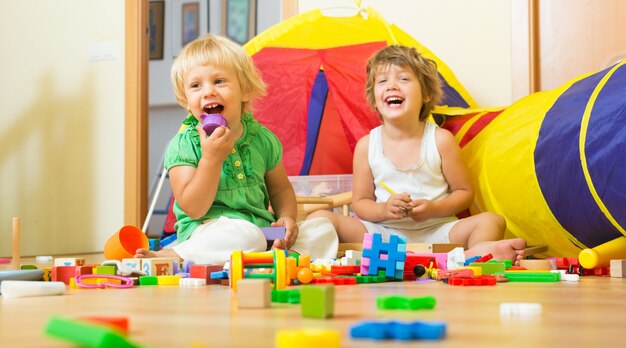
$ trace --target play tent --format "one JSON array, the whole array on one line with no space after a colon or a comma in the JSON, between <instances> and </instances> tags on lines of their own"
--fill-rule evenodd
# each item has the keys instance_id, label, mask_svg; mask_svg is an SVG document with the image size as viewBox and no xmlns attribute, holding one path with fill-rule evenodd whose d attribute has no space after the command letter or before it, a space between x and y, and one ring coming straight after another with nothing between
<instances>
[{"instance_id":1,"label":"play tent","mask_svg":"<svg viewBox=\"0 0 626 348\"><path fill-rule=\"evenodd\" d=\"M506 217L508 231L534 245L548 245L552 256L576 257L581 248L590 248L624 238L626 234L626 132L626 60L602 71L577 78L557 89L533 94L503 109L487 110L438 110L452 116L447 118L444 126L454 134L462 149L463 156L470 169L473 185L476 191L474 210L493 211Z\"/></svg>"},{"instance_id":2,"label":"play tent","mask_svg":"<svg viewBox=\"0 0 626 348\"><path fill-rule=\"evenodd\" d=\"M283 143L284 151L283 162L289 175L337 174L352 173L352 154L357 141L380 123L377 115L368 105L365 98L366 61L375 51L390 44L400 44L416 47L421 54L436 61L443 85L444 97L441 104L458 107L476 107L475 103L447 66L430 51L395 25L389 24L373 9L367 8L351 17L325 17L320 10L314 10L288 19L258 35L244 46L261 72L264 80L269 86L267 96L254 104L255 118L274 132Z\"/></svg>"}]
</instances>

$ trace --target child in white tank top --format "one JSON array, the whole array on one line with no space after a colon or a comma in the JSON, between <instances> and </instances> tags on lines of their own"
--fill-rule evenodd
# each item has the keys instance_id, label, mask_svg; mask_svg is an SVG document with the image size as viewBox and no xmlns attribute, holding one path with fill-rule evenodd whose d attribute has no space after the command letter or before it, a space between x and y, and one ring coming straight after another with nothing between
<instances>
[{"instance_id":1,"label":"child in white tank top","mask_svg":"<svg viewBox=\"0 0 626 348\"><path fill-rule=\"evenodd\" d=\"M410 242L455 243L464 245L466 257L492 253L495 259L503 260L508 259L516 263L524 257L525 240L519 238L502 240L505 229L505 219L494 213L482 213L458 220L455 215L469 208L473 200L473 193L467 170L461 156L460 148L451 133L427 121L431 111L440 99L442 94L436 65L433 61L422 56L412 47L393 45L379 50L368 60L366 94L369 103L379 114L382 124L357 142L353 160L353 208L358 219L343 216L326 211L317 211L309 217L327 217L332 221L338 233L340 242L361 242L365 233L382 233L385 237L394 234L404 236Z\"/></svg>"}]
</instances>

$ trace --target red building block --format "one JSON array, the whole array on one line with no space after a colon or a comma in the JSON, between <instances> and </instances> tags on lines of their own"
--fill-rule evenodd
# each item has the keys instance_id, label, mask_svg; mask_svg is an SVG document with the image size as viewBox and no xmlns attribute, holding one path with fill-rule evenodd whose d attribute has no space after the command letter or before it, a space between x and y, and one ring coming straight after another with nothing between
<instances>
[{"instance_id":1,"label":"red building block","mask_svg":"<svg viewBox=\"0 0 626 348\"><path fill-rule=\"evenodd\" d=\"M197 265L195 264L190 266L190 273L189 278L196 278L205 279L207 284L220 284L220 279L211 279L210 275L213 272L218 272L223 270L223 266L219 265Z\"/></svg>"}]
</instances>

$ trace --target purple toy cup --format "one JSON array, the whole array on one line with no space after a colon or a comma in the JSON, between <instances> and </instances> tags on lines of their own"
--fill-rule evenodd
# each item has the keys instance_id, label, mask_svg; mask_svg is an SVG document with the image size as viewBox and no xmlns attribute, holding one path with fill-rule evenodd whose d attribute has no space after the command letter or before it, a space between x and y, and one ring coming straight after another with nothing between
<instances>
[{"instance_id":1,"label":"purple toy cup","mask_svg":"<svg viewBox=\"0 0 626 348\"><path fill-rule=\"evenodd\" d=\"M206 114L204 113L200 116L202 120L202 126L207 135L211 135L213 131L217 128L221 126L229 127L226 120L219 114Z\"/></svg>"}]
</instances>

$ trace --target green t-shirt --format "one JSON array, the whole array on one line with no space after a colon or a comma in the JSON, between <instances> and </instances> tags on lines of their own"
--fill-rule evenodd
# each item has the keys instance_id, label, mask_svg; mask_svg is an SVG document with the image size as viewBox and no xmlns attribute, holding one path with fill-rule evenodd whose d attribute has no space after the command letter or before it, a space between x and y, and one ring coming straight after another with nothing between
<instances>
[{"instance_id":1,"label":"green t-shirt","mask_svg":"<svg viewBox=\"0 0 626 348\"><path fill-rule=\"evenodd\" d=\"M189 238L196 227L206 220L224 216L248 221L260 227L266 227L276 220L274 214L269 211L269 196L264 178L266 172L278 165L282 157L282 145L276 136L268 129L255 120L250 113L245 113L241 119L244 129L242 136L236 143L231 153L223 163L217 191L213 204L203 217L199 219L193 219L187 216L175 201L173 210L177 220L176 226L178 242L184 241ZM187 128L178 133L169 144L165 154L164 165L167 170L177 166L191 166L197 168L202 152L199 135L195 127L199 123L190 113L183 123Z\"/></svg>"}]
</instances>

